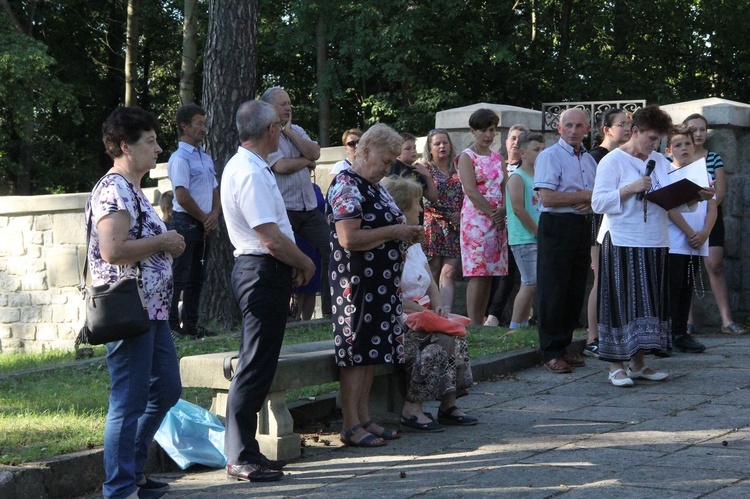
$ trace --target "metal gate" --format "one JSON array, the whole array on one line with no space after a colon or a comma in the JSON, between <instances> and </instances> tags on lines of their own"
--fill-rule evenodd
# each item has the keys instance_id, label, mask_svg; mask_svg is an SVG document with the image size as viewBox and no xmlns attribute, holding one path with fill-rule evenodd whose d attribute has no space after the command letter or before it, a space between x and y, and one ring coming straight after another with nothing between
<instances>
[{"instance_id":1,"label":"metal gate","mask_svg":"<svg viewBox=\"0 0 750 499\"><path fill-rule=\"evenodd\" d=\"M588 149L593 148L597 124L601 116L607 109L614 108L618 108L627 113L633 113L646 105L646 100L618 100L616 101L563 102L549 103L542 103L542 132L556 130L560 116L566 109L577 108L583 110L589 117L591 129L587 139L583 141Z\"/></svg>"}]
</instances>

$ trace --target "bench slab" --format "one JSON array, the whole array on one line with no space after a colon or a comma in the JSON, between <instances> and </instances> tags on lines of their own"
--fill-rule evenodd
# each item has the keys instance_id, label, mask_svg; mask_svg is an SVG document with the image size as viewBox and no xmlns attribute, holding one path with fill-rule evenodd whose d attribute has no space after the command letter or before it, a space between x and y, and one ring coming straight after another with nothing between
<instances>
[{"instance_id":1,"label":"bench slab","mask_svg":"<svg viewBox=\"0 0 750 499\"><path fill-rule=\"evenodd\" d=\"M286 346L282 347L277 370L268 395L258 418L257 438L262 453L271 459L295 459L301 456L300 438L293 430L293 420L286 403L286 390L338 381L339 369L335 363L332 340ZM223 360L228 356L237 355L236 351L182 357L180 361L180 370L183 386L211 388L214 392L211 411L221 417L226 417L226 405L230 382L223 377ZM382 422L397 422L404 402L402 383L403 369L393 365L377 365L371 393L372 416Z\"/></svg>"}]
</instances>

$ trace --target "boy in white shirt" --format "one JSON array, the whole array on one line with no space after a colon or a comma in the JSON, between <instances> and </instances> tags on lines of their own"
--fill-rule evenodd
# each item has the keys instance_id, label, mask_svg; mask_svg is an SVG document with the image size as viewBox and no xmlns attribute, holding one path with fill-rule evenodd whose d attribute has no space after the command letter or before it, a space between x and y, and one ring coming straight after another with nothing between
<instances>
[{"instance_id":1,"label":"boy in white shirt","mask_svg":"<svg viewBox=\"0 0 750 499\"><path fill-rule=\"evenodd\" d=\"M706 347L687 332L688 317L696 275L701 273L701 257L708 256L708 238L717 216L716 198L712 198L705 203L700 203L694 212L681 212L677 209L669 210L669 237L670 241L669 262L669 285L670 313L672 326L673 348L690 353L702 353ZM685 126L675 127L668 135L666 151L673 159L670 171L674 171L692 163L695 150L693 131ZM711 180L706 171L707 179Z\"/></svg>"}]
</instances>

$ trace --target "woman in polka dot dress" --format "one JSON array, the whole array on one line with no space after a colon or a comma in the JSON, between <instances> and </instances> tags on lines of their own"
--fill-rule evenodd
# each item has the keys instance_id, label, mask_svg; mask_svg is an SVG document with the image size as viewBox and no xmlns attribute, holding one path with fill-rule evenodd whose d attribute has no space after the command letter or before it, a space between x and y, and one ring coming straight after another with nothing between
<instances>
[{"instance_id":1,"label":"woman in polka dot dress","mask_svg":"<svg viewBox=\"0 0 750 499\"><path fill-rule=\"evenodd\" d=\"M340 378L343 419L342 441L348 445L369 447L385 445L385 440L398 438L398 434L372 422L369 413L369 395L376 364L404 363L402 308L399 287L403 261L403 242L423 240L425 230L420 226L406 225L404 217L387 191L378 183L387 173L401 150L401 137L387 125L375 125L362 136L352 168L338 174L328 192L327 217L332 230L329 272L332 300L332 314L336 362L341 367Z\"/></svg>"}]
</instances>

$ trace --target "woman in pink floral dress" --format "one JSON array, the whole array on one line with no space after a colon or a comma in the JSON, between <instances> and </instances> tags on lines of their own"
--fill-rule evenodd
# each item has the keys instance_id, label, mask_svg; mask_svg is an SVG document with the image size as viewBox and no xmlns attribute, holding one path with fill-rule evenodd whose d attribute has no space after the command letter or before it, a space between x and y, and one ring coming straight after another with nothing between
<instances>
[{"instance_id":1,"label":"woman in pink floral dress","mask_svg":"<svg viewBox=\"0 0 750 499\"><path fill-rule=\"evenodd\" d=\"M479 109L470 116L469 125L475 140L473 145L462 152L456 160L457 167L463 190L465 195L461 212L460 235L461 259L464 276L469 278L467 289L467 311L472 324L484 324L484 315L490 296L492 276L508 275L507 233L505 226L505 204L503 195L506 178L500 154L490 149L496 135L496 128L500 118L490 109Z\"/></svg>"}]
</instances>

